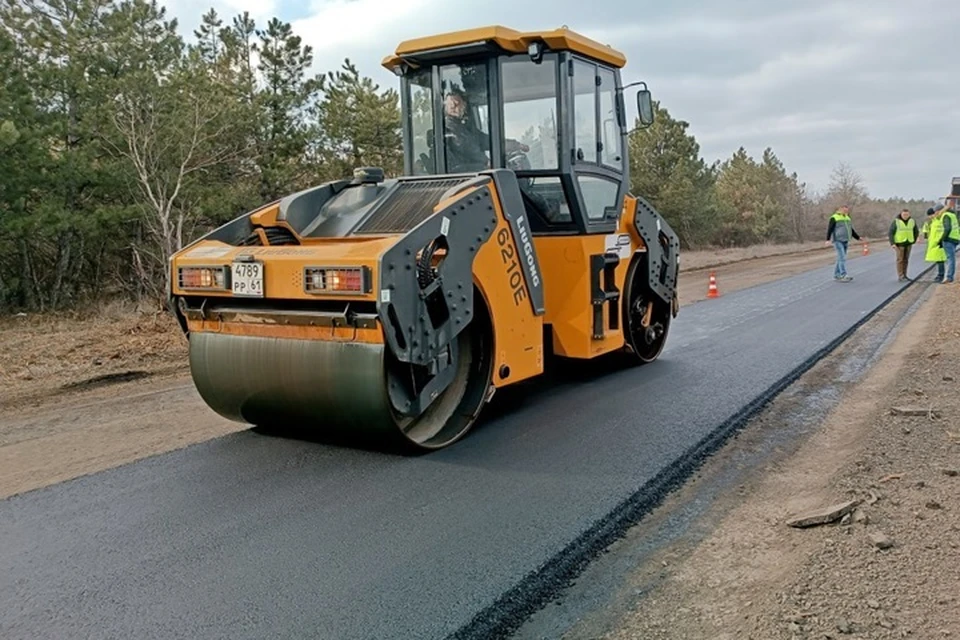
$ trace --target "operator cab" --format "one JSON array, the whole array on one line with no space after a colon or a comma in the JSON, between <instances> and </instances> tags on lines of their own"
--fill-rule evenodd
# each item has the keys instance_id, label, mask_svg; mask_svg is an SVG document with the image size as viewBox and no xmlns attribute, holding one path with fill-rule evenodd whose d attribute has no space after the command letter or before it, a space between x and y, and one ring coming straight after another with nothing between
<instances>
[{"instance_id":1,"label":"operator cab","mask_svg":"<svg viewBox=\"0 0 960 640\"><path fill-rule=\"evenodd\" d=\"M508 168L516 173L533 233L537 235L558 234L609 233L616 229L625 195L629 189L628 130L620 71L626 60L615 50L564 29L544 33L526 34L499 27L488 27L402 43L383 63L401 77L401 101L406 174L423 176L474 173L493 168ZM651 124L653 112L649 91L644 87L637 92L641 125Z\"/></svg>"}]
</instances>

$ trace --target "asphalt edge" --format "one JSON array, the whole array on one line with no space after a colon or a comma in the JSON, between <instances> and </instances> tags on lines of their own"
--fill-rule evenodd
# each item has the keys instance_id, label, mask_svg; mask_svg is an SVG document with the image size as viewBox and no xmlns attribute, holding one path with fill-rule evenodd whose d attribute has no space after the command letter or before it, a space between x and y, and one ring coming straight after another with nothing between
<instances>
[{"instance_id":1,"label":"asphalt edge","mask_svg":"<svg viewBox=\"0 0 960 640\"><path fill-rule=\"evenodd\" d=\"M541 609L569 586L590 562L634 526L648 513L663 502L667 495L680 487L705 463L707 459L788 387L847 340L860 328L934 268L931 264L915 278L907 282L838 336L765 390L642 486L537 569L530 572L518 583L474 616L472 620L447 637L451 640L471 640L505 638L522 626L531 615Z\"/></svg>"}]
</instances>

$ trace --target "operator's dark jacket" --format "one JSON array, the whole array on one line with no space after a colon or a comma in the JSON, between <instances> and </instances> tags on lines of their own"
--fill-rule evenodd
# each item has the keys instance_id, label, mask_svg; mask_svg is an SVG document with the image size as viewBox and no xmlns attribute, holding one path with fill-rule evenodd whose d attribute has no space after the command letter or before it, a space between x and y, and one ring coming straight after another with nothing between
<instances>
[{"instance_id":1,"label":"operator's dark jacket","mask_svg":"<svg viewBox=\"0 0 960 640\"><path fill-rule=\"evenodd\" d=\"M450 115L445 115L445 151L447 158L448 170L455 173L481 171L488 167L488 159L485 152L486 148L486 136L476 127Z\"/></svg>"},{"instance_id":2,"label":"operator's dark jacket","mask_svg":"<svg viewBox=\"0 0 960 640\"><path fill-rule=\"evenodd\" d=\"M890 244L898 244L904 246L916 243L919 237L920 231L919 226L915 222L913 230L913 238L912 242L900 243L895 243L894 240L897 228L897 220L900 219L898 215L892 222L888 230L888 236Z\"/></svg>"}]
</instances>

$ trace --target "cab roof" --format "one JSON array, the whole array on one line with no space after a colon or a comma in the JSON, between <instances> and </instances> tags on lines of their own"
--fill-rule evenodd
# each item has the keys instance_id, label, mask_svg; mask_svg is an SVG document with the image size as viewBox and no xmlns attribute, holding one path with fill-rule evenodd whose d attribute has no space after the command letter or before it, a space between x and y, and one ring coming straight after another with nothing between
<instances>
[{"instance_id":1,"label":"cab roof","mask_svg":"<svg viewBox=\"0 0 960 640\"><path fill-rule=\"evenodd\" d=\"M495 25L451 32L407 40L400 43L393 54L385 57L382 62L383 66L392 71L403 61L415 67L437 60L474 52L497 51L508 53L525 53L530 43L542 41L546 50L561 51L570 51L619 68L625 67L626 58L622 53L610 47L563 27L547 31L520 32L503 26Z\"/></svg>"}]
</instances>

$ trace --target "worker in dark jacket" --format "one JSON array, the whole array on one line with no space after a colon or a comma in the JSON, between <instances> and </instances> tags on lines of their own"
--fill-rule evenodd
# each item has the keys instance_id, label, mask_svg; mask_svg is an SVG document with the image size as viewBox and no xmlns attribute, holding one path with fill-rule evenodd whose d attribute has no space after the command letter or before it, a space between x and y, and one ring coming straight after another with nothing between
<instances>
[{"instance_id":1,"label":"worker in dark jacket","mask_svg":"<svg viewBox=\"0 0 960 640\"><path fill-rule=\"evenodd\" d=\"M845 205L839 208L830 218L828 225L826 242L827 246L833 244L837 254L834 277L836 281L847 282L853 279L846 273L846 257L849 241L851 237L857 240L862 239L853 227L849 212L849 207Z\"/></svg>"},{"instance_id":2,"label":"worker in dark jacket","mask_svg":"<svg viewBox=\"0 0 960 640\"><path fill-rule=\"evenodd\" d=\"M888 233L890 246L896 250L898 279L902 282L908 280L907 274L909 259L912 247L917 241L919 237L919 230L908 209L904 209L895 217L890 226Z\"/></svg>"}]
</instances>

